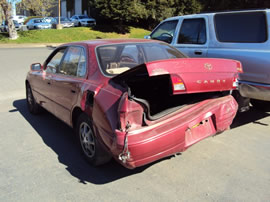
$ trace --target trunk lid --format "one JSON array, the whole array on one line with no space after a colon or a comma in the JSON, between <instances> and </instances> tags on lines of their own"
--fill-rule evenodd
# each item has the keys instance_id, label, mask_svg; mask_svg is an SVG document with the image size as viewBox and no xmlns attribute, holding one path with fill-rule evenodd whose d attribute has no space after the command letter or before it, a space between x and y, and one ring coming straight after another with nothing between
<instances>
[{"instance_id":1,"label":"trunk lid","mask_svg":"<svg viewBox=\"0 0 270 202\"><path fill-rule=\"evenodd\" d=\"M226 59L193 58L182 58L180 59L174 59L155 61L143 64L142 64L127 71L112 78L111 80L122 85L128 85L129 82L140 81L141 78L150 77L157 77L162 75L166 75L170 76L171 83L172 87L172 94L195 93L203 92L222 91L227 91L236 88L236 83L238 75L238 72L242 72L242 67L240 62L238 61Z\"/></svg>"}]
</instances>

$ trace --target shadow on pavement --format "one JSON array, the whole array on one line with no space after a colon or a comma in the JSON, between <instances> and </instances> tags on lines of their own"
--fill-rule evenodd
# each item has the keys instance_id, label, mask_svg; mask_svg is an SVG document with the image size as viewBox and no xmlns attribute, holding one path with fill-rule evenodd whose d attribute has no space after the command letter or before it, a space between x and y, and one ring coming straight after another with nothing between
<instances>
[{"instance_id":1,"label":"shadow on pavement","mask_svg":"<svg viewBox=\"0 0 270 202\"><path fill-rule=\"evenodd\" d=\"M241 113L238 113L233 122L231 126L231 129L244 125L250 123L258 124L264 126L269 126L269 125L264 123L260 121L262 119L270 116L270 113L265 112L257 110L252 107L251 107L249 111Z\"/></svg>"},{"instance_id":2,"label":"shadow on pavement","mask_svg":"<svg viewBox=\"0 0 270 202\"><path fill-rule=\"evenodd\" d=\"M132 175L137 174L143 171L149 167L153 164L131 170L125 168L113 160L107 164L99 167L93 167L85 161L83 157L78 148L75 137L71 128L48 112L45 112L37 116L33 115L28 112L26 101L25 99L21 99L13 102L13 106L17 109L10 110L11 113L17 111L19 111L22 115L31 125L37 132L41 137L46 145L52 149L58 156L59 162L65 165L70 174L79 179L79 182L85 184L88 182L96 184L103 184L107 183Z\"/></svg>"},{"instance_id":3,"label":"shadow on pavement","mask_svg":"<svg viewBox=\"0 0 270 202\"><path fill-rule=\"evenodd\" d=\"M13 102L13 106L17 109L10 110L11 114L13 112L19 111L22 115L31 125L37 132L41 137L46 145L52 149L58 156L59 162L65 165L69 173L78 179L80 183L86 184L88 182L95 184L102 184L109 183L116 180L136 174L140 173L152 165L157 163L157 162L141 167L131 170L125 168L113 160L109 163L105 165L98 167L93 167L86 162L83 157L78 148L75 137L71 128L55 117L51 113L45 112L37 116L32 115L28 111L25 99L21 99ZM270 116L270 113L262 112L252 108L247 112L238 114L230 128L235 128L252 122L264 126L269 126L259 120L269 116ZM172 157L168 157L167 159ZM159 161L163 161L163 159Z\"/></svg>"}]
</instances>

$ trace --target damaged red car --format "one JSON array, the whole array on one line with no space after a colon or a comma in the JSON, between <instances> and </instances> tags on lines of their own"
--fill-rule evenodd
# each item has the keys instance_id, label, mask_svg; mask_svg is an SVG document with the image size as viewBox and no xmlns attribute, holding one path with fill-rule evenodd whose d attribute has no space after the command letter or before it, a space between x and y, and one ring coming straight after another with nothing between
<instances>
[{"instance_id":1,"label":"damaged red car","mask_svg":"<svg viewBox=\"0 0 270 202\"><path fill-rule=\"evenodd\" d=\"M228 129L236 114L238 106L235 100L231 95L232 90L236 89L238 73L242 71L241 63L237 61L224 59L188 58L176 49L162 42L147 40L96 40L65 44L55 49L43 64L37 63L32 64L26 79L26 92L28 109L35 115L43 107L74 129L81 149L86 159L93 165L100 165L109 161L112 157L129 169L138 167L185 150L195 143L205 138Z\"/></svg>"}]
</instances>

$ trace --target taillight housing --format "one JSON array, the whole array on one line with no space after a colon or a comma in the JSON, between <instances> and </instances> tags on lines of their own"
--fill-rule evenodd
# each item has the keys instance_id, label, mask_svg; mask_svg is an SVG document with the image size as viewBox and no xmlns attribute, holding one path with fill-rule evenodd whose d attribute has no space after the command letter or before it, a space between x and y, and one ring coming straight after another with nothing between
<instances>
[{"instance_id":1,"label":"taillight housing","mask_svg":"<svg viewBox=\"0 0 270 202\"><path fill-rule=\"evenodd\" d=\"M234 74L233 82L232 87L235 89L237 89L239 85L238 78L239 78L239 74L242 73L243 73L243 71L242 66L240 62L238 62L237 65L237 72L239 73Z\"/></svg>"},{"instance_id":2,"label":"taillight housing","mask_svg":"<svg viewBox=\"0 0 270 202\"><path fill-rule=\"evenodd\" d=\"M172 86L173 92L174 93L178 93L185 92L186 90L185 84L184 83L180 76L176 75L171 75Z\"/></svg>"}]
</instances>

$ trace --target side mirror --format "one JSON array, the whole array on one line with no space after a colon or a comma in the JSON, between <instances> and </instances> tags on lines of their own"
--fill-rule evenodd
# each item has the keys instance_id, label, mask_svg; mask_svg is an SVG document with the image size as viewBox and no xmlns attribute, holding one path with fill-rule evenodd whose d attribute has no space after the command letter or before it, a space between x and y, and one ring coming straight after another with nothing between
<instances>
[{"instance_id":1,"label":"side mirror","mask_svg":"<svg viewBox=\"0 0 270 202\"><path fill-rule=\"evenodd\" d=\"M32 71L41 71L43 67L42 66L40 63L33 63L30 68L31 68Z\"/></svg>"},{"instance_id":2,"label":"side mirror","mask_svg":"<svg viewBox=\"0 0 270 202\"><path fill-rule=\"evenodd\" d=\"M145 37L144 35L144 39L151 39L151 36L150 35L146 35Z\"/></svg>"}]
</instances>

